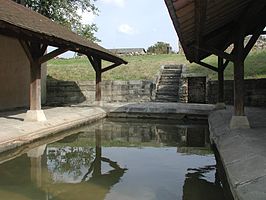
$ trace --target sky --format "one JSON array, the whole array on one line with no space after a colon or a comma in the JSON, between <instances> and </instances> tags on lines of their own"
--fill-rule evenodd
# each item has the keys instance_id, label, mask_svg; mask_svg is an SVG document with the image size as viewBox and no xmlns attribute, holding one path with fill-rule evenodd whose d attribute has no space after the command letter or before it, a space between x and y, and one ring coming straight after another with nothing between
<instances>
[{"instance_id":1,"label":"sky","mask_svg":"<svg viewBox=\"0 0 266 200\"><path fill-rule=\"evenodd\" d=\"M99 29L96 35L101 41L99 44L105 48L109 49L112 48L145 48L145 49L159 41L169 43L176 52L178 49L178 39L166 7L164 0L98 0L94 3L100 11L98 16L95 16L90 13L83 13L83 23L95 23Z\"/></svg>"}]
</instances>

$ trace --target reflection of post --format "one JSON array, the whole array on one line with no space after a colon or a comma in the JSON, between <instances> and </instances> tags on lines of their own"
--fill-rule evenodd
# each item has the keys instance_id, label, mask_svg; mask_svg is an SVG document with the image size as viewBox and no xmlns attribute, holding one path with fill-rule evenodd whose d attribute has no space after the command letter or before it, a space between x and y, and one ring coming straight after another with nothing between
<instances>
[{"instance_id":1,"label":"reflection of post","mask_svg":"<svg viewBox=\"0 0 266 200\"><path fill-rule=\"evenodd\" d=\"M30 159L31 163L31 168L30 166L31 172L31 178L32 182L33 182L38 186L36 187L41 187L42 185L42 156L45 150L46 146L47 145L43 145L41 146L40 146L31 150L27 153L27 155Z\"/></svg>"},{"instance_id":2,"label":"reflection of post","mask_svg":"<svg viewBox=\"0 0 266 200\"><path fill-rule=\"evenodd\" d=\"M101 149L101 129L97 129L99 128L95 129L96 146L96 157L94 162L94 166L93 177L94 175L98 176L96 175L101 175L101 158L102 154Z\"/></svg>"}]
</instances>

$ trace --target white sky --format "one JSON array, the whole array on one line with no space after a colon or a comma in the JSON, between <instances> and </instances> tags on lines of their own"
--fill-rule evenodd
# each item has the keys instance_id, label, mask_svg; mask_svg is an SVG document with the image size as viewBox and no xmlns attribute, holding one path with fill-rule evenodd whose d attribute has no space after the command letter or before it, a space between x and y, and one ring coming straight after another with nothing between
<instances>
[{"instance_id":1,"label":"white sky","mask_svg":"<svg viewBox=\"0 0 266 200\"><path fill-rule=\"evenodd\" d=\"M96 23L99 29L96 35L101 41L100 45L106 48L132 48L136 47L145 49L159 41L169 43L176 52L178 50L177 35L175 31L167 9L164 0L98 0L94 3L100 10L99 16L94 16L90 13L84 13L82 23ZM66 53L65 57L71 57L73 54Z\"/></svg>"}]
</instances>

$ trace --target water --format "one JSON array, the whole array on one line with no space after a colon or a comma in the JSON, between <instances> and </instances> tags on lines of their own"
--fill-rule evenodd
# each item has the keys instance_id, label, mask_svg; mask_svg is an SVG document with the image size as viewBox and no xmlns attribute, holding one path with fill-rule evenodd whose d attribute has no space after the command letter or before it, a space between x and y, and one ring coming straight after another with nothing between
<instances>
[{"instance_id":1,"label":"water","mask_svg":"<svg viewBox=\"0 0 266 200\"><path fill-rule=\"evenodd\" d=\"M209 147L208 134L208 128L204 122L194 125L174 121L142 120L134 120L130 122L120 119L107 120L62 134L61 137L74 133L59 141L48 144L41 141L28 147L27 154L20 150L15 154L23 154L14 158L4 155L0 159L3 163L0 166L0 199L21 200L100 200L173 200L221 200L225 199L216 169L216 161Z\"/></svg>"}]
</instances>

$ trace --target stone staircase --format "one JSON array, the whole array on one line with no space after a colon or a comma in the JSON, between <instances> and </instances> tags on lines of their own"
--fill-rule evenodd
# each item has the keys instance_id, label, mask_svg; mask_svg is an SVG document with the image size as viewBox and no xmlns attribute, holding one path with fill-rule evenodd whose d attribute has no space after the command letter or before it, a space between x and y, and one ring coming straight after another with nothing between
<instances>
[{"instance_id":1,"label":"stone staircase","mask_svg":"<svg viewBox=\"0 0 266 200\"><path fill-rule=\"evenodd\" d=\"M179 81L181 76L182 70L182 65L166 65L162 67L161 72L158 78L157 85L156 83L155 101L158 102L179 102Z\"/></svg>"}]
</instances>

